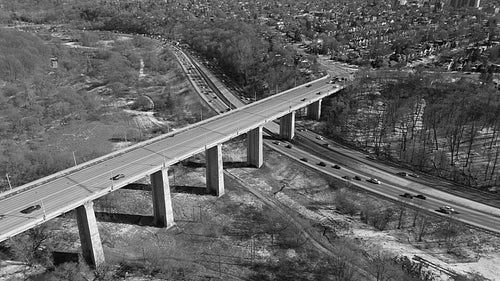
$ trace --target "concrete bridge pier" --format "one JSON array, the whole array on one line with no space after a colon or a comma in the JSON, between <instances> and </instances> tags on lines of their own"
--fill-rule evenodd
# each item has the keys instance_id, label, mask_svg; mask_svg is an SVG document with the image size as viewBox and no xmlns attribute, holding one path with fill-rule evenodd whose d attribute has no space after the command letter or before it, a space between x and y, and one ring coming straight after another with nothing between
<instances>
[{"instance_id":1,"label":"concrete bridge pier","mask_svg":"<svg viewBox=\"0 0 500 281\"><path fill-rule=\"evenodd\" d=\"M263 128L264 127L260 126L252 130L247 133L247 163L251 166L259 168L263 165L263 140L262 136L263 132Z\"/></svg>"},{"instance_id":2,"label":"concrete bridge pier","mask_svg":"<svg viewBox=\"0 0 500 281\"><path fill-rule=\"evenodd\" d=\"M224 194L224 181L223 172L222 149L222 144L219 144L206 150L206 181L208 191L220 197Z\"/></svg>"},{"instance_id":3,"label":"concrete bridge pier","mask_svg":"<svg viewBox=\"0 0 500 281\"><path fill-rule=\"evenodd\" d=\"M308 118L315 120L319 120L321 116L321 104L322 100L319 100L315 102L310 104L307 108L307 112Z\"/></svg>"},{"instance_id":4,"label":"concrete bridge pier","mask_svg":"<svg viewBox=\"0 0 500 281\"><path fill-rule=\"evenodd\" d=\"M150 175L152 190L153 207L154 219L154 224L159 227L164 227L169 228L175 224L173 214L172 204L168 176L168 169L169 168L165 167L160 170Z\"/></svg>"},{"instance_id":5,"label":"concrete bridge pier","mask_svg":"<svg viewBox=\"0 0 500 281\"><path fill-rule=\"evenodd\" d=\"M283 139L288 140L292 140L295 134L295 111L293 111L288 114L280 118L280 137Z\"/></svg>"},{"instance_id":6,"label":"concrete bridge pier","mask_svg":"<svg viewBox=\"0 0 500 281\"><path fill-rule=\"evenodd\" d=\"M97 267L105 262L103 250L99 234L93 205L93 201L90 201L75 209L76 211L77 222L81 244L82 252L83 257L87 264L92 266Z\"/></svg>"}]
</instances>

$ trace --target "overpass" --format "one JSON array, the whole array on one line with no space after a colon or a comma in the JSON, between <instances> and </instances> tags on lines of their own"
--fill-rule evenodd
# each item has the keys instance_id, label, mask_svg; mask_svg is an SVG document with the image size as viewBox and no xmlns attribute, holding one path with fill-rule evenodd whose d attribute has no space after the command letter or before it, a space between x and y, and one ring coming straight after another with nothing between
<instances>
[{"instance_id":1,"label":"overpass","mask_svg":"<svg viewBox=\"0 0 500 281\"><path fill-rule=\"evenodd\" d=\"M153 194L153 213L155 225L169 228L175 224L173 215L167 171L169 166L201 152L206 153L206 187L213 195L220 196L224 194L222 154L222 143L243 134L247 134L248 143L247 154L248 164L257 168L263 165L262 130L264 125L280 117L280 136L285 139L291 139L294 135L295 110L308 106L309 115L313 118L319 118L322 98L341 90L339 86L328 83L330 77L326 76L316 80L242 107L189 126L177 131L157 137L40 179L0 194L0 242L62 214L75 209L83 256L88 263L98 265L104 262L104 256L93 208L93 201L113 191L136 181L146 176L150 175ZM20 212L29 207L38 205L39 209L27 214ZM124 175L120 178L113 180L116 175Z\"/></svg>"}]
</instances>

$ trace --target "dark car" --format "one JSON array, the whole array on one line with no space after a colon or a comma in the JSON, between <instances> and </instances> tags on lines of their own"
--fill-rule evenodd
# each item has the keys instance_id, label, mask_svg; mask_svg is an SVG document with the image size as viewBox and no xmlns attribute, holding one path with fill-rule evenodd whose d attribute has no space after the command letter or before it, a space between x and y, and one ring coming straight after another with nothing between
<instances>
[{"instance_id":1,"label":"dark car","mask_svg":"<svg viewBox=\"0 0 500 281\"><path fill-rule=\"evenodd\" d=\"M311 87L313 85L310 84L308 84L304 87Z\"/></svg>"},{"instance_id":2,"label":"dark car","mask_svg":"<svg viewBox=\"0 0 500 281\"><path fill-rule=\"evenodd\" d=\"M346 175L347 176L343 176L342 178L348 180L352 180L352 178L351 177Z\"/></svg>"},{"instance_id":3,"label":"dark car","mask_svg":"<svg viewBox=\"0 0 500 281\"><path fill-rule=\"evenodd\" d=\"M318 163L318 165L323 167L327 166L325 162L322 161Z\"/></svg>"},{"instance_id":4,"label":"dark car","mask_svg":"<svg viewBox=\"0 0 500 281\"><path fill-rule=\"evenodd\" d=\"M308 99L304 98L302 99L300 100L302 101L306 101Z\"/></svg>"},{"instance_id":5,"label":"dark car","mask_svg":"<svg viewBox=\"0 0 500 281\"><path fill-rule=\"evenodd\" d=\"M354 175L354 179L360 181L361 179L362 178L356 175L355 177Z\"/></svg>"},{"instance_id":6,"label":"dark car","mask_svg":"<svg viewBox=\"0 0 500 281\"><path fill-rule=\"evenodd\" d=\"M410 173L409 176L411 177L418 178L419 176L419 175L414 173Z\"/></svg>"},{"instance_id":7,"label":"dark car","mask_svg":"<svg viewBox=\"0 0 500 281\"><path fill-rule=\"evenodd\" d=\"M338 165L336 164L332 166L332 167L336 169L340 169L342 168Z\"/></svg>"},{"instance_id":8,"label":"dark car","mask_svg":"<svg viewBox=\"0 0 500 281\"><path fill-rule=\"evenodd\" d=\"M308 159L305 157L299 159L302 161L307 162L308 162Z\"/></svg>"},{"instance_id":9,"label":"dark car","mask_svg":"<svg viewBox=\"0 0 500 281\"><path fill-rule=\"evenodd\" d=\"M321 92L317 92L316 94L319 95L321 95Z\"/></svg>"},{"instance_id":10,"label":"dark car","mask_svg":"<svg viewBox=\"0 0 500 281\"><path fill-rule=\"evenodd\" d=\"M414 196L409 193L405 193L400 196L411 199L414 198L412 197Z\"/></svg>"},{"instance_id":11,"label":"dark car","mask_svg":"<svg viewBox=\"0 0 500 281\"><path fill-rule=\"evenodd\" d=\"M5 215L0 215L0 220L4 219L5 217Z\"/></svg>"},{"instance_id":12,"label":"dark car","mask_svg":"<svg viewBox=\"0 0 500 281\"><path fill-rule=\"evenodd\" d=\"M118 174L110 178L112 180L118 180L125 177L125 175L123 174Z\"/></svg>"},{"instance_id":13,"label":"dark car","mask_svg":"<svg viewBox=\"0 0 500 281\"><path fill-rule=\"evenodd\" d=\"M37 204L38 205L33 205L22 210L20 212L24 214L28 214L33 212L41 208L41 206Z\"/></svg>"},{"instance_id":14,"label":"dark car","mask_svg":"<svg viewBox=\"0 0 500 281\"><path fill-rule=\"evenodd\" d=\"M291 149L292 147L292 145L290 144L288 144L284 147Z\"/></svg>"},{"instance_id":15,"label":"dark car","mask_svg":"<svg viewBox=\"0 0 500 281\"><path fill-rule=\"evenodd\" d=\"M278 145L280 145L280 142L278 141L273 141L273 144Z\"/></svg>"},{"instance_id":16,"label":"dark car","mask_svg":"<svg viewBox=\"0 0 500 281\"><path fill-rule=\"evenodd\" d=\"M405 177L409 175L408 173L404 172L399 172L395 174Z\"/></svg>"},{"instance_id":17,"label":"dark car","mask_svg":"<svg viewBox=\"0 0 500 281\"><path fill-rule=\"evenodd\" d=\"M426 200L426 196L422 195L423 194L419 194L415 196L415 198L422 199L422 200Z\"/></svg>"}]
</instances>

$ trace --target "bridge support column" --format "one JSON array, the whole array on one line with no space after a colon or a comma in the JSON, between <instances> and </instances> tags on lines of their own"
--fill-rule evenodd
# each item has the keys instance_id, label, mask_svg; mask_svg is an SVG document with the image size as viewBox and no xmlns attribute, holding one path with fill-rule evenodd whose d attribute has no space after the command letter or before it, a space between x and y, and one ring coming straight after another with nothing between
<instances>
[{"instance_id":1,"label":"bridge support column","mask_svg":"<svg viewBox=\"0 0 500 281\"><path fill-rule=\"evenodd\" d=\"M222 146L223 145L219 144L215 146L206 150L206 177L207 189L212 193L219 197L224 194L224 182L223 171L222 150Z\"/></svg>"},{"instance_id":2,"label":"bridge support column","mask_svg":"<svg viewBox=\"0 0 500 281\"><path fill-rule=\"evenodd\" d=\"M283 139L289 140L293 139L295 132L295 111L292 112L280 118L280 137Z\"/></svg>"},{"instance_id":3,"label":"bridge support column","mask_svg":"<svg viewBox=\"0 0 500 281\"><path fill-rule=\"evenodd\" d=\"M310 104L307 109L308 117L309 118L315 120L319 120L321 115L321 104L322 100L319 100L315 102Z\"/></svg>"},{"instance_id":4,"label":"bridge support column","mask_svg":"<svg viewBox=\"0 0 500 281\"><path fill-rule=\"evenodd\" d=\"M104 263L105 259L103 250L99 234L92 200L79 207L76 210L77 223L78 227L81 244L82 252L84 260L90 265L96 267Z\"/></svg>"},{"instance_id":5,"label":"bridge support column","mask_svg":"<svg viewBox=\"0 0 500 281\"><path fill-rule=\"evenodd\" d=\"M152 190L153 207L154 219L154 224L159 227L164 227L169 228L175 224L173 214L169 182L168 177L168 168L165 167L160 170L150 175Z\"/></svg>"},{"instance_id":6,"label":"bridge support column","mask_svg":"<svg viewBox=\"0 0 500 281\"><path fill-rule=\"evenodd\" d=\"M252 166L259 168L263 165L263 140L262 135L263 131L263 127L259 125L259 127L252 130L247 133L247 163Z\"/></svg>"}]
</instances>

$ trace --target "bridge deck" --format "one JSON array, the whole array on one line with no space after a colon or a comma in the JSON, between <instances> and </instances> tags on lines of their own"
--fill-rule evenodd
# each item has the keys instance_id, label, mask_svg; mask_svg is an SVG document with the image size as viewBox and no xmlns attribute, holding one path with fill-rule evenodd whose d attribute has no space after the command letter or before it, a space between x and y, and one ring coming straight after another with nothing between
<instances>
[{"instance_id":1,"label":"bridge deck","mask_svg":"<svg viewBox=\"0 0 500 281\"><path fill-rule=\"evenodd\" d=\"M16 188L11 191L0 194L0 242L45 221L58 216L75 208L88 201L93 200L135 181L160 169L164 165L168 166L201 152L206 149L245 133L250 130L278 118L338 91L339 87L328 83L328 76L306 84L246 106L206 120L175 132L146 141L125 149L82 164L36 181ZM39 204L42 208L29 214L19 212L27 207ZM124 178L114 181L109 179L115 174L125 174Z\"/></svg>"}]
</instances>

